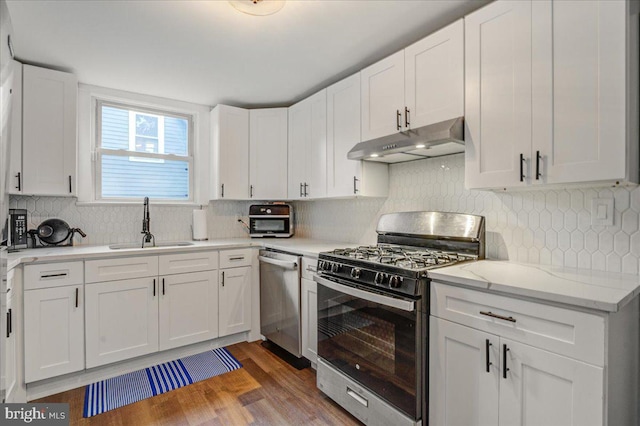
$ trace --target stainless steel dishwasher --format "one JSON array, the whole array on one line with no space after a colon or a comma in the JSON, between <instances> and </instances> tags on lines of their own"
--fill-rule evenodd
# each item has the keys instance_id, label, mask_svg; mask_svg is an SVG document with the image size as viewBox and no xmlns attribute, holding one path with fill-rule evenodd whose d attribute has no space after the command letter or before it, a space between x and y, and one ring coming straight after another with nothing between
<instances>
[{"instance_id":1,"label":"stainless steel dishwasher","mask_svg":"<svg viewBox=\"0 0 640 426\"><path fill-rule=\"evenodd\" d=\"M301 317L300 304L301 272L301 256L287 253L269 250L260 250L259 254L260 268L260 306L261 334L269 341L274 343L297 358L301 358L302 354L301 339Z\"/></svg>"}]
</instances>

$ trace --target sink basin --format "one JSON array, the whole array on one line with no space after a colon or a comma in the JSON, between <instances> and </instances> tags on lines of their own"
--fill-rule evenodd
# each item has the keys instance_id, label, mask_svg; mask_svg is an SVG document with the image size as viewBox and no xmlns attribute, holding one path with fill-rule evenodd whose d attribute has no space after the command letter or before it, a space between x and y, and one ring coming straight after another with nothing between
<instances>
[{"instance_id":1,"label":"sink basin","mask_svg":"<svg viewBox=\"0 0 640 426\"><path fill-rule=\"evenodd\" d=\"M179 241L175 242L156 242L155 247L177 247L190 246L195 244L192 242L184 241ZM109 245L109 248L114 250L123 249L130 249L143 248L141 242L137 243L125 243ZM150 243L145 243L144 248L154 248L154 246Z\"/></svg>"}]
</instances>

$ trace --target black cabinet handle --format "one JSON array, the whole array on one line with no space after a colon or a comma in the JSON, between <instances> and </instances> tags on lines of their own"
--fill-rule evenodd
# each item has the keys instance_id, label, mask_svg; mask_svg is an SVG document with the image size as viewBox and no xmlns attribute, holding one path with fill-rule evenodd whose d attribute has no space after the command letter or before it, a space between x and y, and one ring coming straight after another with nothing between
<instances>
[{"instance_id":1,"label":"black cabinet handle","mask_svg":"<svg viewBox=\"0 0 640 426\"><path fill-rule=\"evenodd\" d=\"M163 278L162 281L162 294L165 295L165 278Z\"/></svg>"},{"instance_id":2,"label":"black cabinet handle","mask_svg":"<svg viewBox=\"0 0 640 426\"><path fill-rule=\"evenodd\" d=\"M542 175L540 172L540 162L541 158L540 151L536 151L536 180L539 180Z\"/></svg>"},{"instance_id":3,"label":"black cabinet handle","mask_svg":"<svg viewBox=\"0 0 640 426\"><path fill-rule=\"evenodd\" d=\"M511 370L508 368L507 367L507 353L509 350L506 344L503 344L503 378L506 379L507 379L507 372Z\"/></svg>"},{"instance_id":4,"label":"black cabinet handle","mask_svg":"<svg viewBox=\"0 0 640 426\"><path fill-rule=\"evenodd\" d=\"M11 329L10 331L11 313L9 309L6 314L6 322L7 320L6 327L6 337L8 338L10 337Z\"/></svg>"},{"instance_id":5,"label":"black cabinet handle","mask_svg":"<svg viewBox=\"0 0 640 426\"><path fill-rule=\"evenodd\" d=\"M221 198L224 198L224 184L221 184Z\"/></svg>"},{"instance_id":6,"label":"black cabinet handle","mask_svg":"<svg viewBox=\"0 0 640 426\"><path fill-rule=\"evenodd\" d=\"M308 193L307 189L309 185L305 182L304 185L304 196L307 197L308 197Z\"/></svg>"},{"instance_id":7,"label":"black cabinet handle","mask_svg":"<svg viewBox=\"0 0 640 426\"><path fill-rule=\"evenodd\" d=\"M75 307L78 308L79 306L79 288L76 287L75 296Z\"/></svg>"},{"instance_id":8,"label":"black cabinet handle","mask_svg":"<svg viewBox=\"0 0 640 426\"><path fill-rule=\"evenodd\" d=\"M16 188L19 192L21 189L21 172L19 172L16 174L17 180L17 184Z\"/></svg>"},{"instance_id":9,"label":"black cabinet handle","mask_svg":"<svg viewBox=\"0 0 640 426\"><path fill-rule=\"evenodd\" d=\"M400 121L401 117L401 113L400 110L397 110L396 121L397 126L397 130L401 130L401 125Z\"/></svg>"},{"instance_id":10,"label":"black cabinet handle","mask_svg":"<svg viewBox=\"0 0 640 426\"><path fill-rule=\"evenodd\" d=\"M221 275L222 277L222 281L221 283L224 288L225 280L225 273L223 270Z\"/></svg>"},{"instance_id":11,"label":"black cabinet handle","mask_svg":"<svg viewBox=\"0 0 640 426\"><path fill-rule=\"evenodd\" d=\"M69 182L69 193L72 193L72 177L70 174L68 178Z\"/></svg>"},{"instance_id":12,"label":"black cabinet handle","mask_svg":"<svg viewBox=\"0 0 640 426\"><path fill-rule=\"evenodd\" d=\"M8 309L9 319L9 324L8 322L9 330L9 334L11 334L13 330L12 329L12 309L10 308Z\"/></svg>"},{"instance_id":13,"label":"black cabinet handle","mask_svg":"<svg viewBox=\"0 0 640 426\"><path fill-rule=\"evenodd\" d=\"M153 297L157 296L156 295L156 279L153 279Z\"/></svg>"},{"instance_id":14,"label":"black cabinet handle","mask_svg":"<svg viewBox=\"0 0 640 426\"><path fill-rule=\"evenodd\" d=\"M354 194L356 194L358 193L357 184L358 180L356 176L354 176L353 181L353 188Z\"/></svg>"},{"instance_id":15,"label":"black cabinet handle","mask_svg":"<svg viewBox=\"0 0 640 426\"><path fill-rule=\"evenodd\" d=\"M253 198L253 185L250 185L250 198Z\"/></svg>"},{"instance_id":16,"label":"black cabinet handle","mask_svg":"<svg viewBox=\"0 0 640 426\"><path fill-rule=\"evenodd\" d=\"M490 346L492 346L492 345L489 340L490 339L486 339L485 349L486 353L486 372L489 373L490 371L490 367L492 364L490 361Z\"/></svg>"},{"instance_id":17,"label":"black cabinet handle","mask_svg":"<svg viewBox=\"0 0 640 426\"><path fill-rule=\"evenodd\" d=\"M406 106L405 109L405 127L408 128L409 128L410 124L410 111Z\"/></svg>"},{"instance_id":18,"label":"black cabinet handle","mask_svg":"<svg viewBox=\"0 0 640 426\"><path fill-rule=\"evenodd\" d=\"M303 197L303 184L301 181L300 186L300 197Z\"/></svg>"},{"instance_id":19,"label":"black cabinet handle","mask_svg":"<svg viewBox=\"0 0 640 426\"><path fill-rule=\"evenodd\" d=\"M515 323L516 319L510 316L508 317L492 313L491 311L481 311L479 312L482 316L483 315L498 319Z\"/></svg>"},{"instance_id":20,"label":"black cabinet handle","mask_svg":"<svg viewBox=\"0 0 640 426\"><path fill-rule=\"evenodd\" d=\"M523 182L525 177L524 172L524 163L525 161L524 156L521 152L520 157L520 182Z\"/></svg>"}]
</instances>

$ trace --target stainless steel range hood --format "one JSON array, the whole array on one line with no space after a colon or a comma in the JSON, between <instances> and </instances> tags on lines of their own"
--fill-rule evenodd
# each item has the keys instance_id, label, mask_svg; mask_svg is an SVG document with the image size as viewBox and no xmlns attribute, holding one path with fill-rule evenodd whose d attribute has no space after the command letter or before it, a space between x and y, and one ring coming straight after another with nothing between
<instances>
[{"instance_id":1,"label":"stainless steel range hood","mask_svg":"<svg viewBox=\"0 0 640 426\"><path fill-rule=\"evenodd\" d=\"M362 142L354 146L348 154L348 159L374 161L388 163L397 163L464 152L464 121L463 117L452 119L380 138Z\"/></svg>"}]
</instances>

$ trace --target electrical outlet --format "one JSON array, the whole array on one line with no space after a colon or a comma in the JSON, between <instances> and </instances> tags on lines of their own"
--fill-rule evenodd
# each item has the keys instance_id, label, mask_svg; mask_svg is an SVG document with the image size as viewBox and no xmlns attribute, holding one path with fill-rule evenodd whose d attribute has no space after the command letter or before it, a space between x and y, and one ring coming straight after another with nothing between
<instances>
[{"instance_id":1,"label":"electrical outlet","mask_svg":"<svg viewBox=\"0 0 640 426\"><path fill-rule=\"evenodd\" d=\"M612 226L614 218L614 198L607 198L605 199L592 199L591 214L591 221L592 225Z\"/></svg>"}]
</instances>

